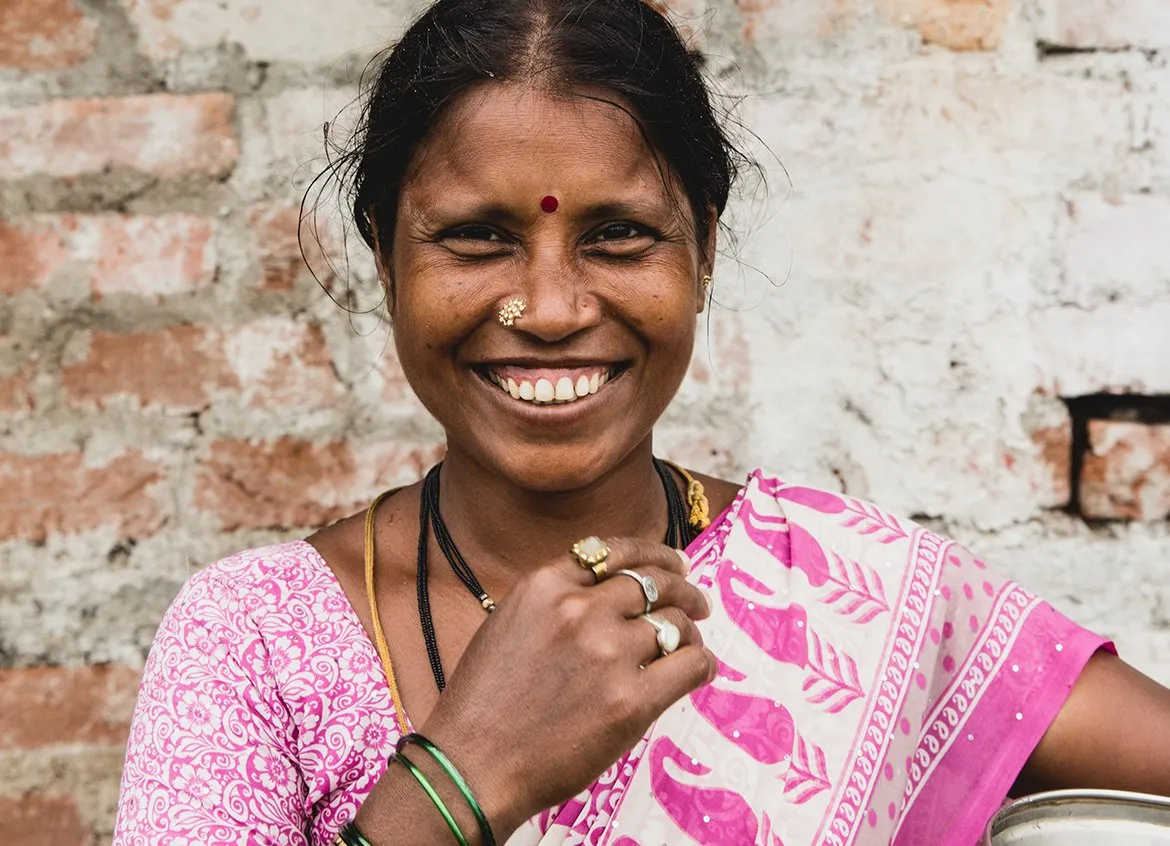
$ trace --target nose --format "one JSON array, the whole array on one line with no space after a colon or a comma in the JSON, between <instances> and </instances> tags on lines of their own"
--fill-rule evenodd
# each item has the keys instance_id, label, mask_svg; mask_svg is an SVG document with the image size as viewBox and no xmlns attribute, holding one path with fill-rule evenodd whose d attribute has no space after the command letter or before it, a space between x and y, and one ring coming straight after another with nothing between
<instances>
[{"instance_id":1,"label":"nose","mask_svg":"<svg viewBox=\"0 0 1170 846\"><path fill-rule=\"evenodd\" d=\"M573 258L558 249L546 249L534 253L526 264L519 287L527 304L523 317L515 323L515 328L548 343L555 343L597 324L601 316L600 302L591 291L584 271Z\"/></svg>"}]
</instances>

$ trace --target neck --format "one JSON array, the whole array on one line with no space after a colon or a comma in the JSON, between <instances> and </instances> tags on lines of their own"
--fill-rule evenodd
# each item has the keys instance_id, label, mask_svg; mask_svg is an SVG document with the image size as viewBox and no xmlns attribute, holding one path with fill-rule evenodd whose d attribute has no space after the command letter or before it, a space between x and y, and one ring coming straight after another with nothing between
<instances>
[{"instance_id":1,"label":"neck","mask_svg":"<svg viewBox=\"0 0 1170 846\"><path fill-rule=\"evenodd\" d=\"M667 506L662 484L653 464L652 444L649 437L622 462L588 486L564 492L532 491L511 483L459 451L450 451L441 470L440 510L454 541L490 594L502 595L526 572L562 557L567 560L572 542L591 535L602 537L643 537L661 542L667 529Z\"/></svg>"}]
</instances>

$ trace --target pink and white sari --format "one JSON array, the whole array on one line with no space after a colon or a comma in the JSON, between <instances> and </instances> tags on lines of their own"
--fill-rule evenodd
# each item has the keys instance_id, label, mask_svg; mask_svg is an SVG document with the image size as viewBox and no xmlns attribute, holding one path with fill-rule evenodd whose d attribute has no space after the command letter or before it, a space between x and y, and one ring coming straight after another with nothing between
<instances>
[{"instance_id":1,"label":"pink and white sari","mask_svg":"<svg viewBox=\"0 0 1170 846\"><path fill-rule=\"evenodd\" d=\"M1090 655L1108 643L1069 621L1025 589L994 574L960 545L850 497L789 485L757 470L734 502L692 546L694 582L711 590L714 615L700 627L721 664L720 677L669 708L641 741L582 795L529 821L507 846L656 846L660 844L973 846L1062 704ZM169 611L148 661L124 770L115 845L167 843L327 843L356 811L384 770L399 730L374 648L328 567L308 544L299 542L238 554L194 576Z\"/></svg>"}]
</instances>

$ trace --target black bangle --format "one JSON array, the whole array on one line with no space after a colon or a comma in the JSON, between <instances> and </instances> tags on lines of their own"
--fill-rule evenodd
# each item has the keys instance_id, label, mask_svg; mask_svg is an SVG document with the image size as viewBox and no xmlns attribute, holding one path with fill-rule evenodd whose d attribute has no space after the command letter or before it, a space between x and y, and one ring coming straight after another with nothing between
<instances>
[{"instance_id":1,"label":"black bangle","mask_svg":"<svg viewBox=\"0 0 1170 846\"><path fill-rule=\"evenodd\" d=\"M335 840L333 846L373 846L362 834L352 821L342 827Z\"/></svg>"}]
</instances>

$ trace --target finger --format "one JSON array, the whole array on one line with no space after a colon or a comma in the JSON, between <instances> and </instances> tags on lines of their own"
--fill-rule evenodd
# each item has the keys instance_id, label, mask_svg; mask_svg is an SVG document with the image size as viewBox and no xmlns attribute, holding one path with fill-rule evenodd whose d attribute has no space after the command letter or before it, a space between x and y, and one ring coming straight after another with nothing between
<instances>
[{"instance_id":1,"label":"finger","mask_svg":"<svg viewBox=\"0 0 1170 846\"><path fill-rule=\"evenodd\" d=\"M682 647L674 653L650 662L638 675L640 683L640 694L649 709L653 711L655 718L681 698L714 680L718 671L718 664L714 654L704 646L693 644Z\"/></svg>"},{"instance_id":2,"label":"finger","mask_svg":"<svg viewBox=\"0 0 1170 846\"><path fill-rule=\"evenodd\" d=\"M655 566L685 577L690 571L690 560L682 552L657 542L631 537L601 539L608 551L604 557L604 574L601 581L621 569L631 569L647 566ZM565 562L573 567L576 580L583 585L593 584L599 581L591 569L577 560L571 551L565 558Z\"/></svg>"},{"instance_id":3,"label":"finger","mask_svg":"<svg viewBox=\"0 0 1170 846\"><path fill-rule=\"evenodd\" d=\"M659 643L659 626L665 627L664 638L677 637L677 644L670 650L671 654L686 646L694 645L703 646L703 637L695 624L680 608L668 607L647 615L659 624L654 626L644 615L627 622L627 629L630 633L633 641L631 647L632 656L639 665L647 665L668 655L664 654L663 645Z\"/></svg>"},{"instance_id":4,"label":"finger","mask_svg":"<svg viewBox=\"0 0 1170 846\"><path fill-rule=\"evenodd\" d=\"M674 606L680 608L692 621L709 618L711 609L704 592L675 573L651 566L620 570L614 573L595 589L613 598L609 602L625 616L631 618L646 612L647 600L653 597L650 610Z\"/></svg>"}]
</instances>

